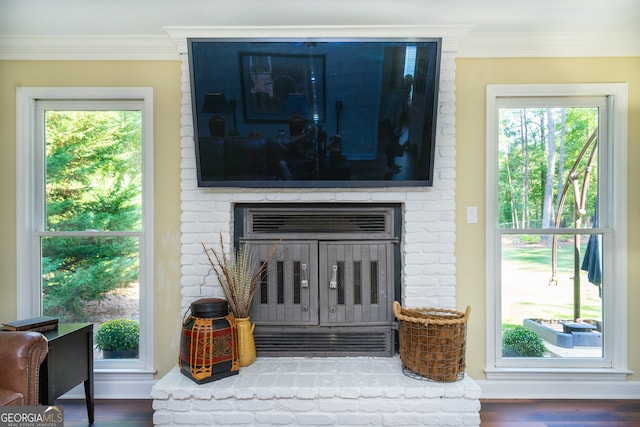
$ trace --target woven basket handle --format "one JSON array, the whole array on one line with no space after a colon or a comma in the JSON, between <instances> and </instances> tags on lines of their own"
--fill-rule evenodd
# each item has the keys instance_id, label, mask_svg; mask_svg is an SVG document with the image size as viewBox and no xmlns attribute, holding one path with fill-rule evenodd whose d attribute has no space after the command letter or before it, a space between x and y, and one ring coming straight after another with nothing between
<instances>
[{"instance_id":1,"label":"woven basket handle","mask_svg":"<svg viewBox=\"0 0 640 427\"><path fill-rule=\"evenodd\" d=\"M398 301L394 301L392 306L395 317L398 318L405 317L403 316L401 311L402 309L401 305ZM470 315L471 307L472 306L467 306L464 314L464 318L465 322L468 321Z\"/></svg>"},{"instance_id":2,"label":"woven basket handle","mask_svg":"<svg viewBox=\"0 0 640 427\"><path fill-rule=\"evenodd\" d=\"M398 301L394 301L393 304L393 311L395 316L398 317L401 313L401 305Z\"/></svg>"}]
</instances>

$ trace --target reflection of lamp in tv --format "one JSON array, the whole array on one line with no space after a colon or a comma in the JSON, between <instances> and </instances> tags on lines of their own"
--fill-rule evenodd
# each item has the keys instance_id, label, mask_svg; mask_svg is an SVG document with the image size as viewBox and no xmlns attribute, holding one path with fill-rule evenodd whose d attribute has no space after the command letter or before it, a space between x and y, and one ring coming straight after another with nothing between
<instances>
[{"instance_id":1,"label":"reflection of lamp in tv","mask_svg":"<svg viewBox=\"0 0 640 427\"><path fill-rule=\"evenodd\" d=\"M289 93L287 99L285 110L288 113L292 114L289 120L290 135L294 136L301 135L306 123L303 116L307 114L308 108L307 99L303 93Z\"/></svg>"},{"instance_id":2,"label":"reflection of lamp in tv","mask_svg":"<svg viewBox=\"0 0 640 427\"><path fill-rule=\"evenodd\" d=\"M229 106L232 112L233 122L233 136L236 136L238 133L237 123L236 114L237 103L235 99L231 99L230 101L229 99Z\"/></svg>"},{"instance_id":3,"label":"reflection of lamp in tv","mask_svg":"<svg viewBox=\"0 0 640 427\"><path fill-rule=\"evenodd\" d=\"M208 123L211 136L221 137L225 137L225 120L220 114L229 112L229 105L223 93L207 93L205 97L202 109L202 113L211 113L213 114Z\"/></svg>"}]
</instances>

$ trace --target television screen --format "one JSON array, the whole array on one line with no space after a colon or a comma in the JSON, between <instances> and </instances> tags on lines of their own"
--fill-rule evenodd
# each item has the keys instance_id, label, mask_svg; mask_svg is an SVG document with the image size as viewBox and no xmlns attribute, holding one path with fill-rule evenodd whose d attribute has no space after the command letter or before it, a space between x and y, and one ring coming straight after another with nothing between
<instances>
[{"instance_id":1,"label":"television screen","mask_svg":"<svg viewBox=\"0 0 640 427\"><path fill-rule=\"evenodd\" d=\"M313 39L296 40L188 39L188 45L198 185L204 187L218 186L259 187L355 187L432 186L441 44L441 39L359 39L355 40Z\"/></svg>"}]
</instances>

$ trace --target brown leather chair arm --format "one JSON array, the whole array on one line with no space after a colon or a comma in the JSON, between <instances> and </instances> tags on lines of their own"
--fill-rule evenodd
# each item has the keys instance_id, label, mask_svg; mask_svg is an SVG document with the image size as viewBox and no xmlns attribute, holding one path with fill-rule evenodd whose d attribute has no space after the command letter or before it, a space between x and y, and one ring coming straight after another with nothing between
<instances>
[{"instance_id":1,"label":"brown leather chair arm","mask_svg":"<svg viewBox=\"0 0 640 427\"><path fill-rule=\"evenodd\" d=\"M0 335L0 389L21 393L24 398L23 404L27 406L37 405L39 398L39 369L48 352L48 344L46 339L41 333L25 331L15 332L2 331Z\"/></svg>"}]
</instances>

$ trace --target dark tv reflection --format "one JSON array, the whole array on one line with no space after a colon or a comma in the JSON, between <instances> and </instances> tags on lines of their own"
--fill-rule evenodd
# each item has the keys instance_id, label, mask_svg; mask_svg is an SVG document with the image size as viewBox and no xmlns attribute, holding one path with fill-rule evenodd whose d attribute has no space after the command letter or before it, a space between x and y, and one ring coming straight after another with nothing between
<instances>
[{"instance_id":1,"label":"dark tv reflection","mask_svg":"<svg viewBox=\"0 0 640 427\"><path fill-rule=\"evenodd\" d=\"M189 39L189 49L198 182L200 186L278 187L330 187L353 186L361 187L419 185L432 186L440 57L440 39L410 41L283 41L211 40Z\"/></svg>"}]
</instances>

